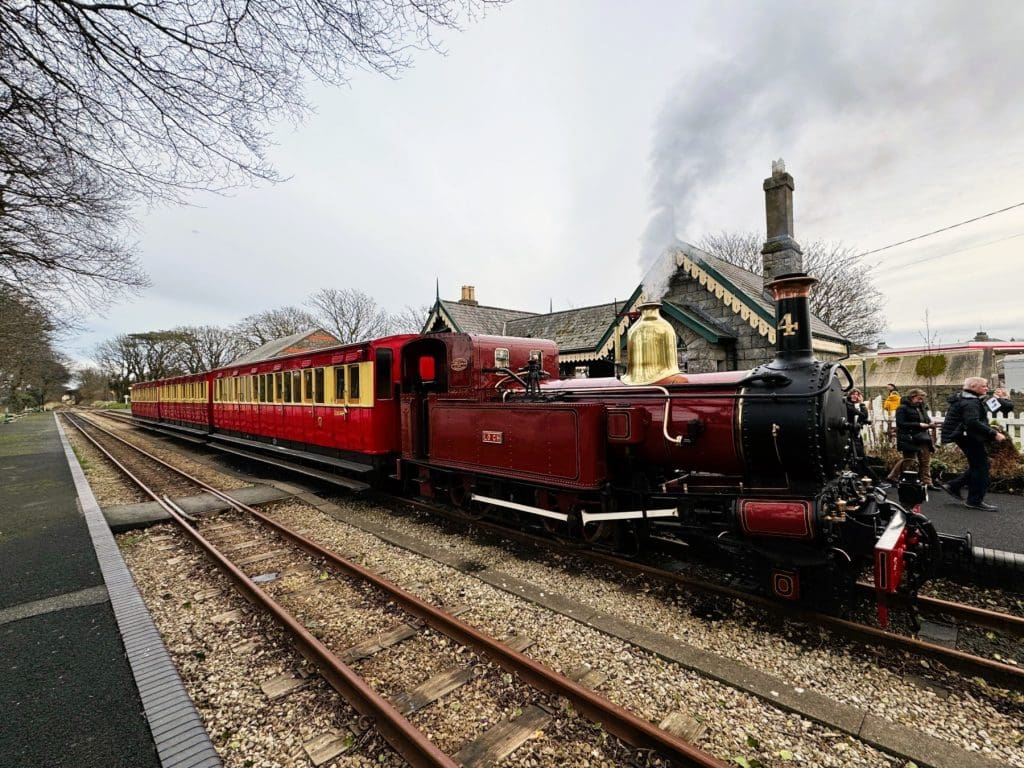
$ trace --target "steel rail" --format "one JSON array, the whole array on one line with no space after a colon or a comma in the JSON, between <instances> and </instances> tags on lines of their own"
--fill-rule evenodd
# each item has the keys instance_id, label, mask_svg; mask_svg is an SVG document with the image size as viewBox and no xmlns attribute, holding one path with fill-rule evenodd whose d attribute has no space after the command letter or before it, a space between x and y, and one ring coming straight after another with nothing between
<instances>
[{"instance_id":1,"label":"steel rail","mask_svg":"<svg viewBox=\"0 0 1024 768\"><path fill-rule=\"evenodd\" d=\"M287 610L254 583L186 520L180 507L165 497L159 497L104 448L73 419L66 417L90 442L120 468L148 495L160 504L185 533L230 577L243 596L269 613L290 635L299 652L316 666L325 679L362 715L372 719L376 728L394 749L416 768L457 768L457 764L430 741L389 703L297 621ZM204 482L93 424L95 428L209 490L216 490Z\"/></svg>"},{"instance_id":2,"label":"steel rail","mask_svg":"<svg viewBox=\"0 0 1024 768\"><path fill-rule=\"evenodd\" d=\"M391 582L321 546L257 510L234 499L225 493L196 478L189 477L193 481L237 510L246 512L314 557L321 558L343 571L375 586L434 629L486 656L503 668L518 675L533 687L565 698L578 710L616 736L635 747L650 749L674 760L681 765L696 768L729 768L727 764L687 742L620 707L594 691L562 675L412 594ZM187 476L183 471L149 454L136 446L131 446L171 470ZM246 583L260 593L264 593L250 583L248 578L241 574ZM194 538L201 538L190 526L186 526Z\"/></svg>"},{"instance_id":3,"label":"steel rail","mask_svg":"<svg viewBox=\"0 0 1024 768\"><path fill-rule=\"evenodd\" d=\"M1024 690L1024 668L1002 663L936 644L790 605L729 587L577 546L560 544L547 539L511 529L462 514L452 513L431 504L403 498L392 500L447 516L451 519L470 524L517 541L566 554L572 554L622 570L681 586L688 590L738 600L795 621L822 626L862 642L908 652L938 661L959 672L978 677L1014 690ZM1010 615L991 612L989 620L995 622L995 617Z\"/></svg>"},{"instance_id":4,"label":"steel rail","mask_svg":"<svg viewBox=\"0 0 1024 768\"><path fill-rule=\"evenodd\" d=\"M406 610L443 634L489 658L504 669L518 675L533 687L566 698L578 710L613 734L635 747L651 749L684 765L699 768L727 768L727 764L613 703L593 690L581 685L480 631L471 625L406 591L397 585L330 550L324 548L293 530L247 505L231 500L239 508L247 512L314 557L321 558L341 570L378 588ZM214 494L226 501L231 499L215 489Z\"/></svg>"},{"instance_id":5,"label":"steel rail","mask_svg":"<svg viewBox=\"0 0 1024 768\"><path fill-rule=\"evenodd\" d=\"M902 596L890 596L890 600L898 605L909 606L914 605L932 614L944 614L985 628L1008 633L1018 637L1024 637L1024 617L965 604L957 603L934 597L918 595L915 602ZM866 596L876 594L873 585L858 582L857 590Z\"/></svg>"}]
</instances>

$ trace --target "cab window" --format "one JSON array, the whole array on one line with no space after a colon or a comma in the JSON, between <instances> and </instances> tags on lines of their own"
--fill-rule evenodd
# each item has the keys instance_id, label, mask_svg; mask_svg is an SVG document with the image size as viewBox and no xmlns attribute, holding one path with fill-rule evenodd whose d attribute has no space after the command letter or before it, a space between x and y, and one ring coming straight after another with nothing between
<instances>
[{"instance_id":1,"label":"cab window","mask_svg":"<svg viewBox=\"0 0 1024 768\"><path fill-rule=\"evenodd\" d=\"M494 368L508 368L510 363L510 354L508 349L504 348L496 348L494 354Z\"/></svg>"}]
</instances>

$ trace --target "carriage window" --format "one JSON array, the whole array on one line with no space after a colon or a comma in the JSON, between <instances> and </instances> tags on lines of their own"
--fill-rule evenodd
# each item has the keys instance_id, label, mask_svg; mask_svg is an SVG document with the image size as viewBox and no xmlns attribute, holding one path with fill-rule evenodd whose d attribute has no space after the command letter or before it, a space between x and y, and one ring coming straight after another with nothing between
<instances>
[{"instance_id":1,"label":"carriage window","mask_svg":"<svg viewBox=\"0 0 1024 768\"><path fill-rule=\"evenodd\" d=\"M274 401L279 403L284 401L284 373L274 373L275 383L275 396Z\"/></svg>"},{"instance_id":2,"label":"carriage window","mask_svg":"<svg viewBox=\"0 0 1024 768\"><path fill-rule=\"evenodd\" d=\"M313 371L309 369L303 370L303 380L304 384L302 402L307 403L311 403L313 400L314 392Z\"/></svg>"},{"instance_id":3,"label":"carriage window","mask_svg":"<svg viewBox=\"0 0 1024 768\"><path fill-rule=\"evenodd\" d=\"M494 368L508 368L510 364L510 354L508 349L504 348L496 348L494 355Z\"/></svg>"},{"instance_id":4,"label":"carriage window","mask_svg":"<svg viewBox=\"0 0 1024 768\"><path fill-rule=\"evenodd\" d=\"M324 403L324 368L318 367L313 371L314 379L314 403Z\"/></svg>"},{"instance_id":5,"label":"carriage window","mask_svg":"<svg viewBox=\"0 0 1024 768\"><path fill-rule=\"evenodd\" d=\"M359 367L358 364L348 366L349 390L349 401L358 401L360 398L360 376Z\"/></svg>"},{"instance_id":6,"label":"carriage window","mask_svg":"<svg viewBox=\"0 0 1024 768\"><path fill-rule=\"evenodd\" d=\"M291 373L286 373L282 375L283 382L282 395L282 401L286 403L291 402Z\"/></svg>"},{"instance_id":7,"label":"carriage window","mask_svg":"<svg viewBox=\"0 0 1024 768\"><path fill-rule=\"evenodd\" d=\"M343 403L345 399L345 369L342 365L334 368L335 380L335 403Z\"/></svg>"},{"instance_id":8,"label":"carriage window","mask_svg":"<svg viewBox=\"0 0 1024 768\"><path fill-rule=\"evenodd\" d=\"M262 375L258 377L258 387L257 398L260 403L266 402L266 377Z\"/></svg>"},{"instance_id":9,"label":"carriage window","mask_svg":"<svg viewBox=\"0 0 1024 768\"><path fill-rule=\"evenodd\" d=\"M290 371L291 381L291 398L290 402L295 403L301 403L302 399L301 390L301 371Z\"/></svg>"},{"instance_id":10,"label":"carriage window","mask_svg":"<svg viewBox=\"0 0 1024 768\"><path fill-rule=\"evenodd\" d=\"M250 402L258 402L259 398L258 396L259 392L259 376L255 375L249 376L250 384L249 398Z\"/></svg>"},{"instance_id":11,"label":"carriage window","mask_svg":"<svg viewBox=\"0 0 1024 768\"><path fill-rule=\"evenodd\" d=\"M391 378L392 380L392 351L389 349L379 349L376 355L375 382L375 393L377 399L391 399L392 395Z\"/></svg>"}]
</instances>

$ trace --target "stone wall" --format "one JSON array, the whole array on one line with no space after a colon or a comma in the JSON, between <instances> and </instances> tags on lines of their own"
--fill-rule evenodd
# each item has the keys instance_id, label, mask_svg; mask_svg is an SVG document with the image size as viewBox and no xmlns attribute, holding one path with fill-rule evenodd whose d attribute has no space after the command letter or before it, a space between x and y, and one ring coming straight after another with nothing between
<instances>
[{"instance_id":1,"label":"stone wall","mask_svg":"<svg viewBox=\"0 0 1024 768\"><path fill-rule=\"evenodd\" d=\"M664 299L678 305L698 308L722 327L730 329L737 339L735 346L735 364L731 358L730 350L721 345L712 344L693 332L672 320L673 327L686 344L690 361L689 372L695 373L729 369L746 370L765 363L774 357L775 349L768 339L760 334L727 306L694 279L678 271L672 279Z\"/></svg>"}]
</instances>

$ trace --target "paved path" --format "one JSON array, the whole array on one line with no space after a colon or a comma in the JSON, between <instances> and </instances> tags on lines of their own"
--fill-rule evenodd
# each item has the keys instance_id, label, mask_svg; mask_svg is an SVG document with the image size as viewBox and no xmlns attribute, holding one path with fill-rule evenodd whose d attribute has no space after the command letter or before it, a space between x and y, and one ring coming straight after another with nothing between
<instances>
[{"instance_id":1,"label":"paved path","mask_svg":"<svg viewBox=\"0 0 1024 768\"><path fill-rule=\"evenodd\" d=\"M923 506L922 510L935 524L939 532L961 535L969 531L973 536L973 545L981 547L1024 553L1024 497L1006 494L987 494L985 501L998 507L998 512L986 512L965 508L962 503L943 491L929 491L929 499Z\"/></svg>"},{"instance_id":2,"label":"paved path","mask_svg":"<svg viewBox=\"0 0 1024 768\"><path fill-rule=\"evenodd\" d=\"M0 427L0 768L160 768L220 765L142 602L77 463L63 442L53 414L37 414ZM161 718L172 710L150 706L156 695L173 704L178 725L187 720L190 730L160 730ZM142 675L161 676L159 693Z\"/></svg>"}]
</instances>

